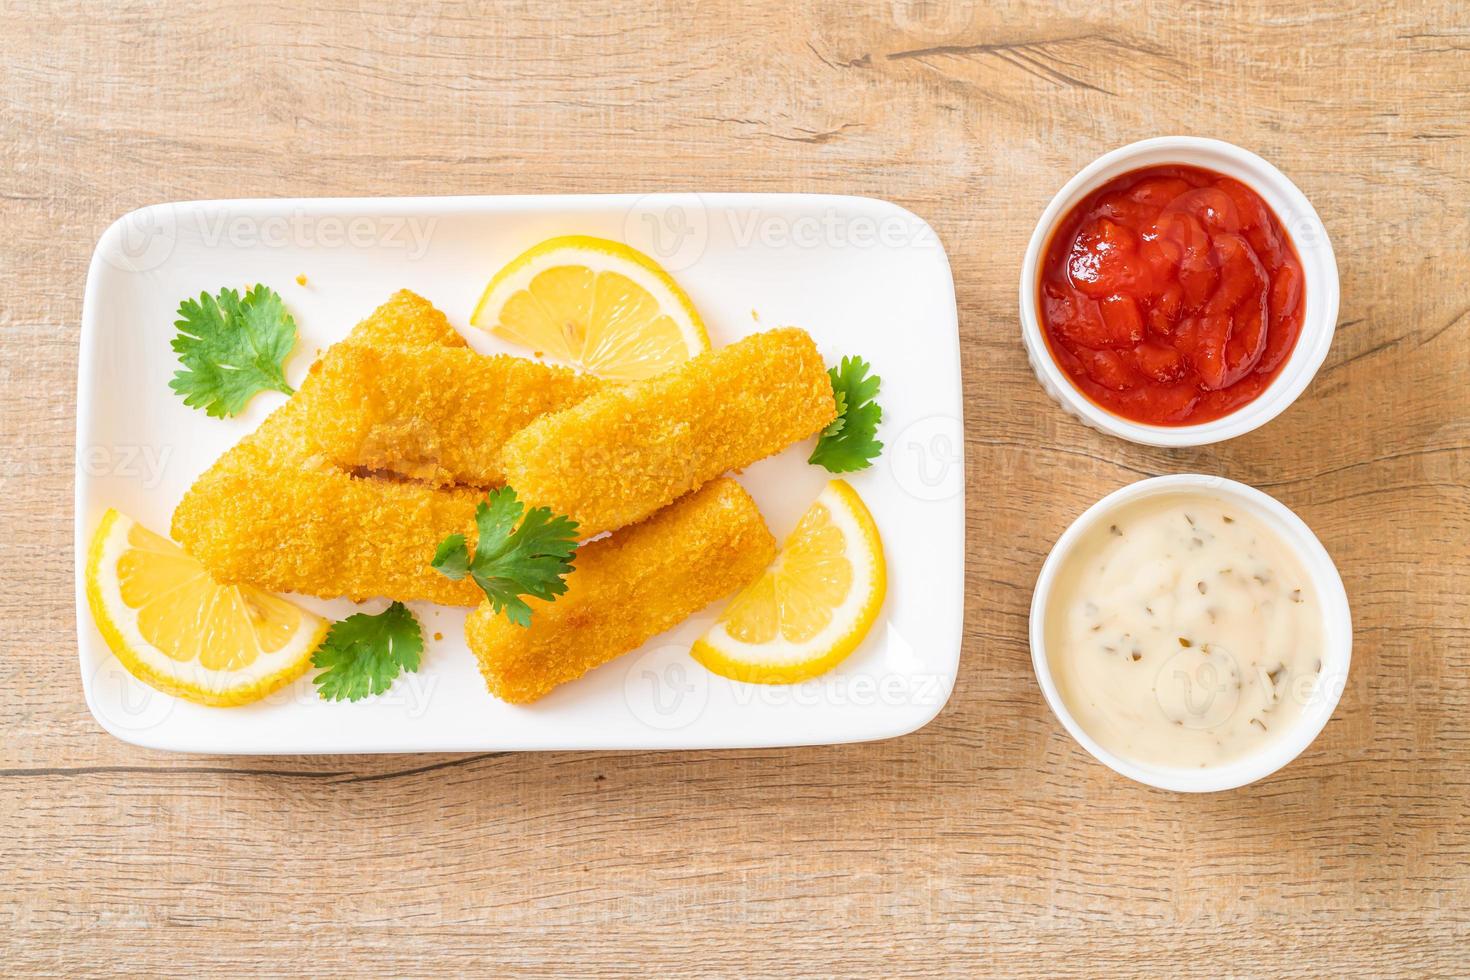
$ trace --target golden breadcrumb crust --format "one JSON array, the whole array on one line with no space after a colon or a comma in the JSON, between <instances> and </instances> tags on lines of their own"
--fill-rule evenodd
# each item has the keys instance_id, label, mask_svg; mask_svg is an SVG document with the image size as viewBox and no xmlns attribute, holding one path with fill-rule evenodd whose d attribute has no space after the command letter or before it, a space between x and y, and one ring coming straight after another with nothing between
<instances>
[{"instance_id":1,"label":"golden breadcrumb crust","mask_svg":"<svg viewBox=\"0 0 1470 980\"><path fill-rule=\"evenodd\" d=\"M441 485L497 486L505 482L499 454L506 440L537 417L573 406L600 388L603 382L567 369L507 355L485 356L467 348L382 348L351 344L336 346L323 357L315 375L314 410L307 419L307 434L313 449L344 468L386 471Z\"/></svg>"},{"instance_id":2,"label":"golden breadcrumb crust","mask_svg":"<svg viewBox=\"0 0 1470 980\"><path fill-rule=\"evenodd\" d=\"M268 590L358 599L376 596L470 606L483 597L471 581L452 582L428 566L437 545L448 534L472 531L474 508L483 495L474 490L437 490L424 485L352 476L311 455L305 434L321 372L318 361L296 395L206 471L184 496L173 516L172 535L222 583L244 583ZM412 292L400 291L353 330L345 344L465 347L464 341L436 308Z\"/></svg>"},{"instance_id":3,"label":"golden breadcrumb crust","mask_svg":"<svg viewBox=\"0 0 1470 980\"><path fill-rule=\"evenodd\" d=\"M644 643L650 638L678 624L708 604L752 582L775 558L776 544L751 497L732 479L717 479L642 522L580 547L566 593L551 603L529 598L533 613L530 627L518 627L483 603L466 619L466 636L492 694L512 703L527 703Z\"/></svg>"},{"instance_id":4,"label":"golden breadcrumb crust","mask_svg":"<svg viewBox=\"0 0 1470 980\"><path fill-rule=\"evenodd\" d=\"M813 341L802 329L785 328L757 334L721 349L700 355L655 377L626 386L606 388L566 410L537 419L506 442L503 454L505 479L529 505L544 505L579 522L581 533L588 536L637 522L722 473L749 465L820 431L836 417L830 378Z\"/></svg>"},{"instance_id":5,"label":"golden breadcrumb crust","mask_svg":"<svg viewBox=\"0 0 1470 980\"><path fill-rule=\"evenodd\" d=\"M406 346L413 347L439 346L465 348L468 344L449 322L446 316L423 297L409 290L400 289L354 328L347 339L351 342L376 347Z\"/></svg>"}]
</instances>

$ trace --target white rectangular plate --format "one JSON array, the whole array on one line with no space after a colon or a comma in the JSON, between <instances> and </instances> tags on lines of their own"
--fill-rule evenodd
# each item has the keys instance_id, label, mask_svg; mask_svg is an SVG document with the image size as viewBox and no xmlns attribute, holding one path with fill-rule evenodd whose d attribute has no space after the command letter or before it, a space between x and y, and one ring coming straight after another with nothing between
<instances>
[{"instance_id":1,"label":"white rectangular plate","mask_svg":"<svg viewBox=\"0 0 1470 980\"><path fill-rule=\"evenodd\" d=\"M920 728L944 706L957 672L962 624L964 533L961 387L955 298L946 253L929 225L892 203L857 197L759 194L219 201L153 206L124 216L99 241L87 282L80 361L75 535L80 664L88 704L102 726L121 739L151 748L212 753L300 753L753 747L847 742L896 736ZM299 326L300 341L286 371L297 382L312 359L400 287L428 297L481 351L509 350L466 323L489 276L528 246L558 234L587 234L625 241L661 261L689 292L717 346L777 325L807 328L829 361L859 353L882 377L884 454L871 469L848 477L875 515L885 546L890 585L883 613L862 647L824 677L789 687L747 685L711 675L687 654L721 604L530 706L510 706L488 695L463 637L464 611L416 603L428 642L420 673L401 676L386 695L356 703L322 703L308 676L256 705L208 709L151 690L125 672L93 625L82 582L88 541L106 507L114 507L165 534L177 501L200 472L276 407L283 396L264 392L237 418L219 421L186 406L167 386L177 366L170 344L177 305L184 297L261 282L282 293ZM784 538L829 476L806 462L808 442L740 473L778 540ZM335 619L354 611L352 603L301 598L302 605Z\"/></svg>"}]
</instances>

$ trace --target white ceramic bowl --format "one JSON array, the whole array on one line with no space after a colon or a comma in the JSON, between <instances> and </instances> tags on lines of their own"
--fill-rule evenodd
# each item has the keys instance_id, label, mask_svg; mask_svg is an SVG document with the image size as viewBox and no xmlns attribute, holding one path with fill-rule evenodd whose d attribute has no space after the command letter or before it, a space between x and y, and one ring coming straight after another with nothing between
<instances>
[{"instance_id":1,"label":"white ceramic bowl","mask_svg":"<svg viewBox=\"0 0 1470 980\"><path fill-rule=\"evenodd\" d=\"M1338 315L1340 294L1335 256L1322 221L1304 195L1281 171L1254 153L1220 140L1189 137L1159 137L1130 144L1105 154L1073 177L1054 197L1041 216L1026 251L1020 278L1020 311L1023 337L1032 367L1045 390L1066 410L1095 429L1138 443L1168 447L1199 446L1226 440L1254 430L1280 414L1301 394L1317 372L1330 347ZM1250 186L1268 203L1289 235L1303 264L1305 308L1302 331L1290 358L1267 389L1251 402L1221 419L1190 426L1159 426L1137 423L1118 416L1090 401L1056 365L1043 338L1038 309L1038 266L1055 224L1080 200L1106 182L1131 170L1167 164L1193 165L1222 173Z\"/></svg>"},{"instance_id":2,"label":"white ceramic bowl","mask_svg":"<svg viewBox=\"0 0 1470 980\"><path fill-rule=\"evenodd\" d=\"M1124 776L1157 788L1182 792L1213 792L1246 785L1273 773L1297 757L1320 733L1336 706L1348 679L1353 631L1346 592L1333 561L1312 531L1294 512L1270 496L1250 486L1218 477L1187 474L1150 478L1119 489L1091 506L1062 534L1043 565L1033 595L1029 625L1033 665L1041 689L1054 714L1070 734L1098 760ZM1148 496L1192 491L1207 493L1233 501L1275 531L1301 562L1318 593L1324 617L1322 667L1317 683L1293 729L1245 758L1213 768L1180 768L1140 764L1106 750L1081 727L1059 694L1052 674L1045 645L1046 610L1054 580L1081 537L1119 507Z\"/></svg>"}]
</instances>

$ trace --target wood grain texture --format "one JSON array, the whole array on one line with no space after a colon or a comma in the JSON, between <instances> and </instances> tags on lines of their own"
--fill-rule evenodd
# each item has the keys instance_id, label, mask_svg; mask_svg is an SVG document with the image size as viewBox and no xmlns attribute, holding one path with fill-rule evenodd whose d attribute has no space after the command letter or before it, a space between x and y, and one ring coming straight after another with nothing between
<instances>
[{"instance_id":1,"label":"wood grain texture","mask_svg":"<svg viewBox=\"0 0 1470 980\"><path fill-rule=\"evenodd\" d=\"M880 2L488 3L424 7L387 0L150 3L10 0L3 6L0 293L0 636L0 921L5 973L242 975L300 972L741 975L1463 974L1470 940L1470 429L1470 29L1455 2L1278 4ZM667 190L838 191L891 198L930 220L947 245L958 292L967 401L968 591L961 676L947 709L921 733L879 744L763 752L216 759L143 752L108 737L89 716L77 679L71 579L75 372L82 288L93 243L114 217L148 202L212 197ZM1089 760L1050 717L1032 678L1024 630L1031 585L1048 547L1068 521L1103 493L1144 475L1190 470L1220 473L1268 489L1303 515L1338 560L1355 610L1352 682L1323 736L1285 772L1242 791L1197 799L1136 787ZM1107 148L1162 132L1221 136L1281 165L1316 204L1338 249L1343 317L1329 360L1308 393L1275 424L1222 446L1177 452L1131 446L1085 429L1055 408L1032 379L1019 341L1014 286L1025 241L1054 188Z\"/></svg>"}]
</instances>

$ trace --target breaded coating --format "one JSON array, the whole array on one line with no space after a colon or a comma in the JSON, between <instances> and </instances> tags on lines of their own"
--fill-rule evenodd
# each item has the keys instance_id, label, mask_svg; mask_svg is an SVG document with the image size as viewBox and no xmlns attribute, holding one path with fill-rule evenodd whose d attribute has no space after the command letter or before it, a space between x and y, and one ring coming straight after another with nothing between
<instances>
[{"instance_id":1,"label":"breaded coating","mask_svg":"<svg viewBox=\"0 0 1470 980\"><path fill-rule=\"evenodd\" d=\"M722 473L742 468L821 431L837 415L830 379L813 340L801 329L785 328L757 334L640 382L621 387L609 387L566 410L537 419L507 441L503 454L505 479L529 505L544 505L579 522L581 533L588 536L637 522Z\"/></svg>"},{"instance_id":2,"label":"breaded coating","mask_svg":"<svg viewBox=\"0 0 1470 980\"><path fill-rule=\"evenodd\" d=\"M274 591L291 591L325 598L378 596L472 606L483 597L471 582L449 580L428 566L437 544L448 534L472 530L474 508L483 495L471 490L447 491L416 484L354 477L311 455L305 433L318 385L318 362L294 396L204 473L185 495L173 515L172 535L221 582L247 584ZM465 345L441 313L420 297L402 290L356 327L344 344L425 345Z\"/></svg>"},{"instance_id":3,"label":"breaded coating","mask_svg":"<svg viewBox=\"0 0 1470 980\"><path fill-rule=\"evenodd\" d=\"M248 453L230 454L198 480L174 513L173 534L222 583L243 583L273 591L295 592L327 598L343 596L356 600L375 596L470 606L481 598L478 589L469 581L453 582L428 565L438 544L447 535L472 530L475 506L484 495L473 490L439 490L420 484L356 477L322 464L272 466Z\"/></svg>"},{"instance_id":4,"label":"breaded coating","mask_svg":"<svg viewBox=\"0 0 1470 980\"><path fill-rule=\"evenodd\" d=\"M529 598L533 613L530 627L518 627L484 603L468 617L465 632L491 693L511 703L528 703L635 648L716 600L752 582L773 561L777 546L751 497L732 479L717 479L642 522L580 547L566 593L550 603Z\"/></svg>"},{"instance_id":5,"label":"breaded coating","mask_svg":"<svg viewBox=\"0 0 1470 980\"><path fill-rule=\"evenodd\" d=\"M437 346L465 348L467 343L448 321L447 317L426 299L409 290L401 289L353 329L346 341L376 347L420 347Z\"/></svg>"},{"instance_id":6,"label":"breaded coating","mask_svg":"<svg viewBox=\"0 0 1470 980\"><path fill-rule=\"evenodd\" d=\"M313 449L344 468L386 471L441 485L498 486L505 482L500 456L505 440L538 417L573 406L603 386L602 382L567 369L507 355L485 356L467 348L383 348L341 344L324 356L315 375L314 406L306 427Z\"/></svg>"}]
</instances>

